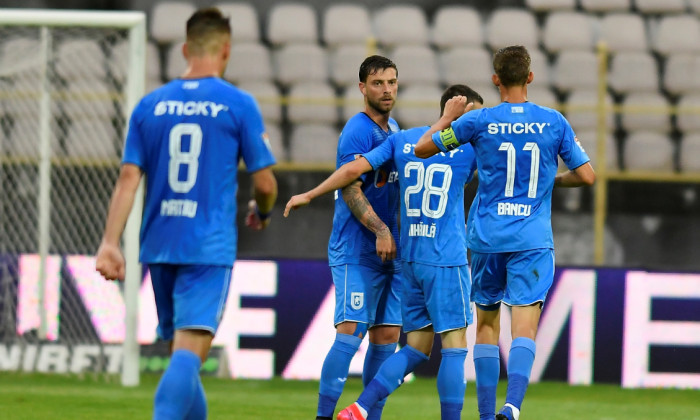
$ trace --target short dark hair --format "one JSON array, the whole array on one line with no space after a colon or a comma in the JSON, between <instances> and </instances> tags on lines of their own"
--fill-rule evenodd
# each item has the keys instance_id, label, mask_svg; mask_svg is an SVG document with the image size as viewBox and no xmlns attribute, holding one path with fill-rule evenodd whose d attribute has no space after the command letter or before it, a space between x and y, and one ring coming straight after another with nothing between
<instances>
[{"instance_id":1,"label":"short dark hair","mask_svg":"<svg viewBox=\"0 0 700 420\"><path fill-rule=\"evenodd\" d=\"M526 85L530 70L531 58L527 50L524 46L516 45L499 49L494 56L493 63L494 71L499 78L501 83L505 87Z\"/></svg>"},{"instance_id":2,"label":"short dark hair","mask_svg":"<svg viewBox=\"0 0 700 420\"><path fill-rule=\"evenodd\" d=\"M205 45L212 35L225 34L231 35L231 28L228 16L224 17L222 13L218 8L212 7L197 10L187 21L186 26L187 43L196 49L203 49Z\"/></svg>"},{"instance_id":3,"label":"short dark hair","mask_svg":"<svg viewBox=\"0 0 700 420\"><path fill-rule=\"evenodd\" d=\"M465 96L467 99L467 103L473 102L477 102L483 105L483 99L479 93L467 86L462 84L456 84L450 86L446 89L442 95L440 103L440 115L443 115L445 105L448 100L456 96Z\"/></svg>"},{"instance_id":4,"label":"short dark hair","mask_svg":"<svg viewBox=\"0 0 700 420\"><path fill-rule=\"evenodd\" d=\"M389 59L385 57L377 55L373 55L366 58L361 65L359 71L359 81L365 83L367 79L370 74L374 74L381 70L384 70L388 68L393 68L396 72L398 78L398 71L397 67L395 63Z\"/></svg>"}]
</instances>

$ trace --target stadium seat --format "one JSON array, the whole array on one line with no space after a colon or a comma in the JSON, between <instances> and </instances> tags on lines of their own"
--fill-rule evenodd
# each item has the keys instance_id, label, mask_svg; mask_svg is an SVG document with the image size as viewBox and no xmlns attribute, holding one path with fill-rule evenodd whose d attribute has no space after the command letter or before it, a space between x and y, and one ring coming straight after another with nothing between
<instances>
[{"instance_id":1,"label":"stadium seat","mask_svg":"<svg viewBox=\"0 0 700 420\"><path fill-rule=\"evenodd\" d=\"M695 132L693 133L687 134L682 137L679 147L679 162L680 170L684 172L691 172L700 173L700 159L697 158L700 156L700 132Z\"/></svg>"},{"instance_id":2,"label":"stadium seat","mask_svg":"<svg viewBox=\"0 0 700 420\"><path fill-rule=\"evenodd\" d=\"M284 142L283 133L279 125L271 122L265 121L265 129L269 139L270 144L270 148L278 163L284 162L288 162L289 160L288 152Z\"/></svg>"},{"instance_id":3,"label":"stadium seat","mask_svg":"<svg viewBox=\"0 0 700 420\"><path fill-rule=\"evenodd\" d=\"M593 89L582 88L582 89L573 90L567 97L566 104L565 115L575 132L596 130L598 126L598 115L597 106L599 101L597 91ZM615 116L613 110L613 101L610 95L606 93L606 104L608 108L606 112L606 131L611 132L615 130Z\"/></svg>"},{"instance_id":4,"label":"stadium seat","mask_svg":"<svg viewBox=\"0 0 700 420\"><path fill-rule=\"evenodd\" d=\"M674 145L667 135L655 132L645 131L635 131L628 134L623 145L623 161L625 169L630 170L655 171L662 171L667 172L673 170L674 166L673 156L674 154Z\"/></svg>"},{"instance_id":5,"label":"stadium seat","mask_svg":"<svg viewBox=\"0 0 700 420\"><path fill-rule=\"evenodd\" d=\"M598 128L598 93L593 89L578 89L571 92L566 100L566 106L564 114L575 131L582 130L594 130ZM607 106L605 124L606 130L611 132L615 130L615 115L613 111L613 101L611 95L606 93L605 102Z\"/></svg>"},{"instance_id":6,"label":"stadium seat","mask_svg":"<svg viewBox=\"0 0 700 420\"><path fill-rule=\"evenodd\" d=\"M593 50L595 39L595 34L594 27L595 19L584 13L571 11L551 12L546 19L542 31L542 41L545 48L549 53L557 53L563 50Z\"/></svg>"},{"instance_id":7,"label":"stadium seat","mask_svg":"<svg viewBox=\"0 0 700 420\"><path fill-rule=\"evenodd\" d=\"M248 43L255 43L260 42L260 30L259 19L257 11L252 4L244 2L223 2L215 5L225 16L229 16L232 34L232 42L237 43L241 42Z\"/></svg>"},{"instance_id":8,"label":"stadium seat","mask_svg":"<svg viewBox=\"0 0 700 420\"><path fill-rule=\"evenodd\" d=\"M301 82L293 85L289 90L288 96L287 115L288 121L294 124L303 123L312 123L337 124L338 118L335 91L330 85L317 81Z\"/></svg>"},{"instance_id":9,"label":"stadium seat","mask_svg":"<svg viewBox=\"0 0 700 420\"><path fill-rule=\"evenodd\" d=\"M537 104L543 106L556 109L558 106L558 102L556 96L549 88L545 86L540 84L535 86L531 85L528 88L528 94L527 96L528 100Z\"/></svg>"},{"instance_id":10,"label":"stadium seat","mask_svg":"<svg viewBox=\"0 0 700 420\"><path fill-rule=\"evenodd\" d=\"M231 47L231 53L229 62L224 74L224 78L237 84L243 81L249 81L256 80L267 81L272 80L273 74L270 54L268 48L261 44L256 42L250 43L234 43Z\"/></svg>"},{"instance_id":11,"label":"stadium seat","mask_svg":"<svg viewBox=\"0 0 700 420\"><path fill-rule=\"evenodd\" d=\"M654 51L664 55L675 53L700 53L700 20L696 17L692 15L668 15L660 18L657 28L653 33L652 47Z\"/></svg>"},{"instance_id":12,"label":"stadium seat","mask_svg":"<svg viewBox=\"0 0 700 420\"><path fill-rule=\"evenodd\" d=\"M288 44L273 53L273 61L276 78L279 83L286 86L302 81L326 81L328 78L328 62L325 49L316 44Z\"/></svg>"},{"instance_id":13,"label":"stadium seat","mask_svg":"<svg viewBox=\"0 0 700 420\"><path fill-rule=\"evenodd\" d=\"M548 12L556 10L572 10L576 8L576 0L525 0L525 6L530 9L536 12Z\"/></svg>"},{"instance_id":14,"label":"stadium seat","mask_svg":"<svg viewBox=\"0 0 700 420\"><path fill-rule=\"evenodd\" d=\"M282 120L282 111L280 94L276 86L270 81L245 81L236 85L240 88L253 95L257 102L264 120L274 123L280 123Z\"/></svg>"},{"instance_id":15,"label":"stadium seat","mask_svg":"<svg viewBox=\"0 0 700 420\"><path fill-rule=\"evenodd\" d=\"M662 81L664 89L669 93L673 95L685 94L691 92L700 92L700 54L691 54L682 53L678 54L672 54L667 57L665 61L664 70Z\"/></svg>"},{"instance_id":16,"label":"stadium seat","mask_svg":"<svg viewBox=\"0 0 700 420\"><path fill-rule=\"evenodd\" d=\"M374 38L369 11L365 6L359 4L345 3L336 3L328 6L323 15L322 30L322 39L326 45L333 48L347 44L355 44L366 45L369 39Z\"/></svg>"},{"instance_id":17,"label":"stadium seat","mask_svg":"<svg viewBox=\"0 0 700 420\"><path fill-rule=\"evenodd\" d=\"M354 115L364 110L364 98L357 85L350 84L345 89L342 96L341 117L341 121L347 121ZM401 93L401 89L399 89L399 94Z\"/></svg>"},{"instance_id":18,"label":"stadium seat","mask_svg":"<svg viewBox=\"0 0 700 420\"><path fill-rule=\"evenodd\" d=\"M55 98L53 102L54 108L53 112L55 116L64 114L81 118L88 118L92 116L109 118L113 118L115 114L115 110L112 97L112 92L107 84L103 81L92 79L79 79L68 85L66 90L61 92L62 94Z\"/></svg>"},{"instance_id":19,"label":"stadium seat","mask_svg":"<svg viewBox=\"0 0 700 420\"><path fill-rule=\"evenodd\" d=\"M7 137L0 140L3 144L3 156L37 158L39 154L39 146L40 126L37 120L37 116L40 112L40 106L38 86L23 85L19 86L7 86L3 85L3 93L9 95L0 102L7 126L1 133L7 133ZM55 119L52 119L51 127L49 131L52 151L58 149L58 136L60 131L55 125Z\"/></svg>"},{"instance_id":20,"label":"stadium seat","mask_svg":"<svg viewBox=\"0 0 700 420\"><path fill-rule=\"evenodd\" d=\"M430 47L417 45L400 45L395 48L389 56L396 64L399 71L399 75L398 79L403 86L414 84L434 84L439 82L439 74L436 54Z\"/></svg>"},{"instance_id":21,"label":"stadium seat","mask_svg":"<svg viewBox=\"0 0 700 420\"><path fill-rule=\"evenodd\" d=\"M682 96L678 102L677 107L677 112L676 125L679 131L683 133L695 133L700 132L700 93L695 93Z\"/></svg>"},{"instance_id":22,"label":"stadium seat","mask_svg":"<svg viewBox=\"0 0 700 420\"><path fill-rule=\"evenodd\" d=\"M339 134L338 130L332 125L316 124L298 124L293 127L290 138L289 147L290 160L295 163L302 163L325 164L331 165L335 163L337 146Z\"/></svg>"},{"instance_id":23,"label":"stadium seat","mask_svg":"<svg viewBox=\"0 0 700 420\"><path fill-rule=\"evenodd\" d=\"M374 12L372 21L377 40L380 45L386 48L392 48L401 44L427 45L429 41L429 33L427 19L424 10L420 7L416 5L402 4L396 4L383 7Z\"/></svg>"},{"instance_id":24,"label":"stadium seat","mask_svg":"<svg viewBox=\"0 0 700 420\"><path fill-rule=\"evenodd\" d=\"M439 7L435 13L431 29L431 40L433 45L440 49L469 47L474 48L482 46L484 41L482 19L481 14L473 7L457 5L447 5Z\"/></svg>"},{"instance_id":25,"label":"stadium seat","mask_svg":"<svg viewBox=\"0 0 700 420\"><path fill-rule=\"evenodd\" d=\"M37 122L36 113L14 113L10 115L12 122L9 131L9 136L3 140L3 156L37 159L40 155L39 148L39 142L40 128ZM58 138L61 134L61 130L53 120L49 131L51 150L59 151L59 143Z\"/></svg>"},{"instance_id":26,"label":"stadium seat","mask_svg":"<svg viewBox=\"0 0 700 420\"><path fill-rule=\"evenodd\" d=\"M619 94L624 94L633 91L637 91L656 92L659 87L659 76L658 65L654 58L650 53L642 52L621 52L616 54L612 57L608 75L609 87Z\"/></svg>"},{"instance_id":27,"label":"stadium seat","mask_svg":"<svg viewBox=\"0 0 700 420\"><path fill-rule=\"evenodd\" d=\"M0 47L0 76L7 77L13 77L22 76L22 74L31 69L37 71L40 67L38 56L41 46L40 40L35 37L12 36L4 39Z\"/></svg>"},{"instance_id":28,"label":"stadium seat","mask_svg":"<svg viewBox=\"0 0 700 420\"><path fill-rule=\"evenodd\" d=\"M596 89L598 82L598 60L596 54L590 51L565 51L560 52L556 57L552 69L552 86L561 92L568 92L573 89Z\"/></svg>"},{"instance_id":29,"label":"stadium seat","mask_svg":"<svg viewBox=\"0 0 700 420\"><path fill-rule=\"evenodd\" d=\"M165 66L166 74L165 74L167 81L180 77L183 74L187 67L187 63L182 52L183 43L179 42L178 43L174 43L167 49Z\"/></svg>"},{"instance_id":30,"label":"stadium seat","mask_svg":"<svg viewBox=\"0 0 700 420\"><path fill-rule=\"evenodd\" d=\"M688 4L691 11L693 11L696 15L700 15L700 0L688 0Z\"/></svg>"},{"instance_id":31,"label":"stadium seat","mask_svg":"<svg viewBox=\"0 0 700 420\"><path fill-rule=\"evenodd\" d=\"M369 49L363 45L348 44L339 46L331 52L329 57L330 63L330 77L332 82L338 87L343 87L355 85L359 82L359 68L364 59L370 54Z\"/></svg>"},{"instance_id":32,"label":"stadium seat","mask_svg":"<svg viewBox=\"0 0 700 420\"><path fill-rule=\"evenodd\" d=\"M497 9L490 16L486 25L486 43L494 51L500 48L511 45L522 45L530 49L538 48L539 42L539 28L534 15L531 11L525 9L507 8Z\"/></svg>"},{"instance_id":33,"label":"stadium seat","mask_svg":"<svg viewBox=\"0 0 700 420\"><path fill-rule=\"evenodd\" d=\"M490 83L491 77L493 75L492 58L490 53L482 47L457 47L440 51L438 59L441 70L441 80L445 85L456 84L478 85Z\"/></svg>"},{"instance_id":34,"label":"stadium seat","mask_svg":"<svg viewBox=\"0 0 700 420\"><path fill-rule=\"evenodd\" d=\"M318 41L318 25L316 11L311 5L304 3L274 3L268 13L267 27L266 28L267 40L274 46L278 46L290 43L309 43L316 44Z\"/></svg>"},{"instance_id":35,"label":"stadium seat","mask_svg":"<svg viewBox=\"0 0 700 420\"><path fill-rule=\"evenodd\" d=\"M159 1L153 7L151 11L150 35L160 45L184 41L185 37L185 32L183 29L187 20L196 10L195 6L192 2L174 1Z\"/></svg>"},{"instance_id":36,"label":"stadium seat","mask_svg":"<svg viewBox=\"0 0 700 420\"><path fill-rule=\"evenodd\" d=\"M107 76L105 59L104 54L100 46L95 40L84 39L67 39L59 43L56 49L55 66L56 73L63 79L69 82L76 79L82 79L87 78L104 80Z\"/></svg>"},{"instance_id":37,"label":"stadium seat","mask_svg":"<svg viewBox=\"0 0 700 420\"><path fill-rule=\"evenodd\" d=\"M490 107L495 106L501 103L501 100L499 90L496 86L491 83L487 83L481 84L470 85L470 87L480 94L484 102L484 106Z\"/></svg>"},{"instance_id":38,"label":"stadium seat","mask_svg":"<svg viewBox=\"0 0 700 420\"><path fill-rule=\"evenodd\" d=\"M634 0L634 5L637 11L646 14L681 13L686 11L686 7L685 0Z\"/></svg>"},{"instance_id":39,"label":"stadium seat","mask_svg":"<svg viewBox=\"0 0 700 420\"><path fill-rule=\"evenodd\" d=\"M146 64L146 85L157 83L161 83L161 78L160 53L157 46L154 42L149 41L146 45ZM126 78L128 58L128 41L121 41L112 48L112 54L113 62L121 63L124 65L111 67L111 75L120 83L125 82Z\"/></svg>"},{"instance_id":40,"label":"stadium seat","mask_svg":"<svg viewBox=\"0 0 700 420\"><path fill-rule=\"evenodd\" d=\"M631 8L631 0L580 0L581 6L584 11L596 13L602 12L606 13L613 12L628 12Z\"/></svg>"},{"instance_id":41,"label":"stadium seat","mask_svg":"<svg viewBox=\"0 0 700 420\"><path fill-rule=\"evenodd\" d=\"M119 144L121 144L121 140L118 136L111 119L105 117L93 118L83 118L73 119L69 125L65 139L65 149L67 157L87 159L115 159L119 157Z\"/></svg>"},{"instance_id":42,"label":"stadium seat","mask_svg":"<svg viewBox=\"0 0 700 420\"><path fill-rule=\"evenodd\" d=\"M670 116L671 108L669 102L664 96L657 92L631 92L623 99L620 117L621 129L628 131L644 130L665 133L671 132L671 123Z\"/></svg>"},{"instance_id":43,"label":"stadium seat","mask_svg":"<svg viewBox=\"0 0 700 420\"><path fill-rule=\"evenodd\" d=\"M531 58L531 63L530 70L535 74L534 84L544 87L544 85L551 85L552 77L552 72L547 57L540 49L534 48L530 48L528 51Z\"/></svg>"},{"instance_id":44,"label":"stadium seat","mask_svg":"<svg viewBox=\"0 0 700 420\"><path fill-rule=\"evenodd\" d=\"M396 106L393 113L400 126L405 128L429 125L436 121L439 116L439 103L443 90L436 84L417 84L401 89L399 96L399 101Z\"/></svg>"},{"instance_id":45,"label":"stadium seat","mask_svg":"<svg viewBox=\"0 0 700 420\"><path fill-rule=\"evenodd\" d=\"M647 51L648 45L646 30L643 18L639 14L631 13L611 13L603 16L600 21L600 33L599 40L605 41L609 52L634 51Z\"/></svg>"},{"instance_id":46,"label":"stadium seat","mask_svg":"<svg viewBox=\"0 0 700 420\"><path fill-rule=\"evenodd\" d=\"M597 153L598 149L597 145L598 141L597 136L597 132L595 129L589 130L575 131L576 136L584 150L589 157L595 171L599 167ZM608 133L606 136L606 169L616 170L619 169L618 160L618 152L617 141L612 133Z\"/></svg>"}]
</instances>

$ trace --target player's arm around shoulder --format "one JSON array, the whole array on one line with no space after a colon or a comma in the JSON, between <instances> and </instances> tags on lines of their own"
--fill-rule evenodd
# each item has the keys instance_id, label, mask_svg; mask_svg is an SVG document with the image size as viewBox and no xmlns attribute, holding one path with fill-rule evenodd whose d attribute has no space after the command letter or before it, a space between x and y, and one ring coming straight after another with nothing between
<instances>
[{"instance_id":1,"label":"player's arm around shoulder","mask_svg":"<svg viewBox=\"0 0 700 420\"><path fill-rule=\"evenodd\" d=\"M467 98L464 96L455 96L446 102L443 114L437 122L431 125L430 129L423 134L416 145L414 153L417 157L425 159L434 155L442 151L446 151L459 146L452 132L452 141L447 145L443 139L443 144L444 150L433 141L433 134L440 131L449 129L454 121L474 107L473 103L467 103Z\"/></svg>"},{"instance_id":2,"label":"player's arm around shoulder","mask_svg":"<svg viewBox=\"0 0 700 420\"><path fill-rule=\"evenodd\" d=\"M360 156L353 161L345 164L339 168L320 184L314 188L301 194L292 196L286 205L284 213L284 217L288 217L290 212L307 205L314 199L329 192L343 188L358 178L363 174L371 170L372 167L366 158Z\"/></svg>"}]
</instances>

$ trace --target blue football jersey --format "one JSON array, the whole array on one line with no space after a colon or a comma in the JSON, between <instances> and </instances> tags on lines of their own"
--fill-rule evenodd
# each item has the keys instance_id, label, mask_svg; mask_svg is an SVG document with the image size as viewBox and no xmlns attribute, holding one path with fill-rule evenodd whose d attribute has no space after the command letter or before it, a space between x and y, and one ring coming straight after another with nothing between
<instances>
[{"instance_id":1,"label":"blue football jersey","mask_svg":"<svg viewBox=\"0 0 700 420\"><path fill-rule=\"evenodd\" d=\"M356 219L342 197L342 192L338 189L335 193L335 205L332 231L328 246L328 257L330 266L346 264L360 264L384 270L400 271L399 248L396 260L385 263L376 255L376 236ZM388 162L374 170L364 174L361 178L363 192L379 218L387 225L395 239L398 239L398 226L397 221L399 210L399 193L394 162ZM337 150L336 168L355 159L358 155L368 152L382 143L393 133L399 130L397 123L393 119L389 119L389 132L386 132L365 113L358 113L347 122L339 138Z\"/></svg>"},{"instance_id":2,"label":"blue football jersey","mask_svg":"<svg viewBox=\"0 0 700 420\"><path fill-rule=\"evenodd\" d=\"M468 222L468 245L472 250L485 253L496 252L511 252L542 248L553 248L553 238L551 224L551 196L560 156L569 169L574 169L588 162L589 158L579 144L569 123L558 111L528 102L515 104L503 103L491 108L484 108L467 113L451 124L450 128L434 134L432 139L440 150L450 150L471 141L476 154L479 178L478 191L469 213Z\"/></svg>"},{"instance_id":3,"label":"blue football jersey","mask_svg":"<svg viewBox=\"0 0 700 420\"><path fill-rule=\"evenodd\" d=\"M444 153L439 153L427 159L417 158L414 153L415 144L430 127L425 126L402 131L392 135L380 146L363 155L375 169L392 159L398 172L401 202L401 213L400 234L401 256L404 261L444 267L466 265L467 259L464 202L464 187L471 180L476 169L476 163L473 148L469 145Z\"/></svg>"},{"instance_id":4,"label":"blue football jersey","mask_svg":"<svg viewBox=\"0 0 700 420\"><path fill-rule=\"evenodd\" d=\"M148 263L232 265L235 259L237 242L236 214L237 172L241 157L250 173L274 164L275 160L270 150L261 115L257 104L252 96L219 78L211 77L198 79L177 79L145 96L137 105L132 113L122 162L137 165L144 171L146 180L146 193L141 230L140 261Z\"/></svg>"}]
</instances>

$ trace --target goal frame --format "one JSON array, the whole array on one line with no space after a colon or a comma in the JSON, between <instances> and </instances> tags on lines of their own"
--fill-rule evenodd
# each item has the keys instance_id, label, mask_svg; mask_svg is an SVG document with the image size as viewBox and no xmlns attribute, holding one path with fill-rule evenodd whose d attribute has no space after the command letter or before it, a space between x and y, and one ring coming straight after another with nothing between
<instances>
[{"instance_id":1,"label":"goal frame","mask_svg":"<svg viewBox=\"0 0 700 420\"><path fill-rule=\"evenodd\" d=\"M39 190L38 206L39 210L39 231L38 238L40 262L39 271L39 306L41 323L39 331L40 336L46 334L46 317L44 305L44 284L46 280L46 261L49 253L51 147L50 136L50 94L48 88L47 65L51 52L51 36L47 28L54 27L80 27L124 29L128 31L128 53L129 61L126 79L125 98L125 120L127 125L132 110L144 93L145 77L146 16L143 12L133 11L105 11L26 9L0 9L0 26L29 26L41 28L42 75L42 92L40 102L39 123L40 127ZM125 314L125 338L123 344L123 359L121 379L122 386L137 386L139 382L139 367L140 349L137 339L138 317L138 298L141 276L141 266L139 262L139 234L143 204L143 181L140 186L124 232L123 244L126 263L126 275L124 288Z\"/></svg>"}]
</instances>

